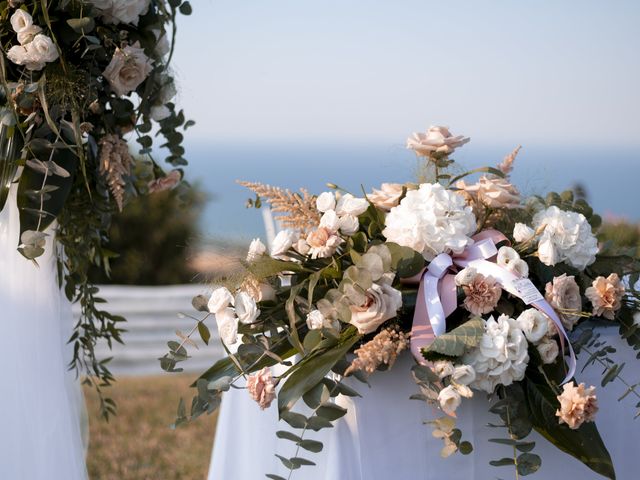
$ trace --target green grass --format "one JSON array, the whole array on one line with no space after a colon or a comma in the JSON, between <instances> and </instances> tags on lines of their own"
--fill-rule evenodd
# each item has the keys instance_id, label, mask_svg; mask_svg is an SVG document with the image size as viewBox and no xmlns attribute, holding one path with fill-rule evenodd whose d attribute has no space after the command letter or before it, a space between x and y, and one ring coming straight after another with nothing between
<instances>
[{"instance_id":1,"label":"green grass","mask_svg":"<svg viewBox=\"0 0 640 480\"><path fill-rule=\"evenodd\" d=\"M191 396L188 385L194 380L191 376L167 374L155 377L122 377L106 391L118 404L118 414L107 422L97 417L98 407L95 392L87 388L85 392L90 419L90 443L87 461L90 478L96 480L206 480L214 436L216 419L215 415L201 417L196 421L174 430L169 427L174 419L180 395L185 397L185 403L190 404Z\"/></svg>"}]
</instances>

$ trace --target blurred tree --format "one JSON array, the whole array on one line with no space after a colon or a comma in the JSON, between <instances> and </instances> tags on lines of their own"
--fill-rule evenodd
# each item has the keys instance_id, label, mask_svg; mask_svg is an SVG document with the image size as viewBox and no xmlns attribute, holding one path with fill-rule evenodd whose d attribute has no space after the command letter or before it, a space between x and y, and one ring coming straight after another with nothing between
<instances>
[{"instance_id":1,"label":"blurred tree","mask_svg":"<svg viewBox=\"0 0 640 480\"><path fill-rule=\"evenodd\" d=\"M160 285L187 283L192 281L196 274L191 268L188 259L193 250L194 244L200 235L198 224L206 196L197 185L189 187L183 184L172 190L134 198L121 213L113 217L110 233L110 242L107 247L119 255L111 261L111 275L107 276L99 268L94 268L91 274L92 281L99 284Z\"/></svg>"},{"instance_id":2,"label":"blurred tree","mask_svg":"<svg viewBox=\"0 0 640 480\"><path fill-rule=\"evenodd\" d=\"M616 220L614 221L606 221L600 228L598 234L599 240L603 242L610 242L613 248L618 250L622 249L630 254L634 254L640 257L640 224L636 223L632 223L625 220Z\"/></svg>"}]
</instances>

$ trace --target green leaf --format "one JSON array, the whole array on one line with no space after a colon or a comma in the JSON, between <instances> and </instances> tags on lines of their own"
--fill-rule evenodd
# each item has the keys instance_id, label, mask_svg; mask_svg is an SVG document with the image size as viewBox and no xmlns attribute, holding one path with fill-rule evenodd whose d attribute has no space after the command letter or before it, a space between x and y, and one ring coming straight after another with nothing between
<instances>
[{"instance_id":1,"label":"green leaf","mask_svg":"<svg viewBox=\"0 0 640 480\"><path fill-rule=\"evenodd\" d=\"M315 463L309 460L299 457L293 457L289 459L298 469L301 466L312 466L316 465Z\"/></svg>"},{"instance_id":2,"label":"green leaf","mask_svg":"<svg viewBox=\"0 0 640 480\"><path fill-rule=\"evenodd\" d=\"M304 347L301 342L298 334L297 323L298 317L295 310L295 303L296 297L305 285L305 281L292 287L290 291L290 295L285 305L285 309L289 322L291 337L293 344L301 354L305 353Z\"/></svg>"},{"instance_id":3,"label":"green leaf","mask_svg":"<svg viewBox=\"0 0 640 480\"><path fill-rule=\"evenodd\" d=\"M277 431L276 434L277 438L289 440L296 443L302 442L302 438L290 432L281 430L282 431Z\"/></svg>"},{"instance_id":4,"label":"green leaf","mask_svg":"<svg viewBox=\"0 0 640 480\"><path fill-rule=\"evenodd\" d=\"M303 395L303 399L305 403L309 408L314 409L318 408L322 404L328 401L330 397L329 390L324 383L320 383Z\"/></svg>"},{"instance_id":5,"label":"green leaf","mask_svg":"<svg viewBox=\"0 0 640 480\"><path fill-rule=\"evenodd\" d=\"M195 310L202 312L207 312L209 311L208 306L208 299L203 295L198 295L192 299L192 306L193 306Z\"/></svg>"},{"instance_id":6,"label":"green leaf","mask_svg":"<svg viewBox=\"0 0 640 480\"><path fill-rule=\"evenodd\" d=\"M316 415L308 419L306 424L308 428L316 432L324 428L332 428L333 424L327 419Z\"/></svg>"},{"instance_id":7,"label":"green leaf","mask_svg":"<svg viewBox=\"0 0 640 480\"><path fill-rule=\"evenodd\" d=\"M317 413L318 415L331 421L335 421L343 416L347 413L346 409L335 404L330 402L327 402L318 408Z\"/></svg>"},{"instance_id":8,"label":"green leaf","mask_svg":"<svg viewBox=\"0 0 640 480\"><path fill-rule=\"evenodd\" d=\"M624 363L614 365L608 369L601 382L601 386L604 387L618 376L626 364Z\"/></svg>"},{"instance_id":9,"label":"green leaf","mask_svg":"<svg viewBox=\"0 0 640 480\"><path fill-rule=\"evenodd\" d=\"M322 451L323 447L323 446L322 442L317 441L313 440L307 439L299 442L298 445L302 448L309 451L314 453L318 453Z\"/></svg>"},{"instance_id":10,"label":"green leaf","mask_svg":"<svg viewBox=\"0 0 640 480\"><path fill-rule=\"evenodd\" d=\"M95 23L92 17L84 17L80 18L73 18L67 20L67 24L77 33L88 33L92 31L95 26Z\"/></svg>"},{"instance_id":11,"label":"green leaf","mask_svg":"<svg viewBox=\"0 0 640 480\"><path fill-rule=\"evenodd\" d=\"M286 480L285 478L274 474L266 474L266 477L272 480Z\"/></svg>"},{"instance_id":12,"label":"green leaf","mask_svg":"<svg viewBox=\"0 0 640 480\"><path fill-rule=\"evenodd\" d=\"M179 10L183 15L187 15L187 16L192 14L192 8L189 2L187 0L180 5Z\"/></svg>"},{"instance_id":13,"label":"green leaf","mask_svg":"<svg viewBox=\"0 0 640 480\"><path fill-rule=\"evenodd\" d=\"M514 465L514 460L515 459L506 457L499 460L493 460L488 463L491 464L489 465L498 467L499 466L507 466Z\"/></svg>"},{"instance_id":14,"label":"green leaf","mask_svg":"<svg viewBox=\"0 0 640 480\"><path fill-rule=\"evenodd\" d=\"M520 475L525 476L532 474L539 470L541 463L541 459L538 455L530 453L523 453L517 457L517 470Z\"/></svg>"},{"instance_id":15,"label":"green leaf","mask_svg":"<svg viewBox=\"0 0 640 480\"><path fill-rule=\"evenodd\" d=\"M287 379L280 391L278 395L278 406L280 414L291 409L297 400L319 383L331 369L351 348L361 337L355 328L351 326L342 331L340 343L336 346L332 347L325 351L313 354L303 359L293 367L294 371Z\"/></svg>"},{"instance_id":16,"label":"green leaf","mask_svg":"<svg viewBox=\"0 0 640 480\"><path fill-rule=\"evenodd\" d=\"M424 258L421 254L410 248L389 242L386 244L392 256L392 267L398 274L401 278L408 278L418 274L425 264Z\"/></svg>"},{"instance_id":17,"label":"green leaf","mask_svg":"<svg viewBox=\"0 0 640 480\"><path fill-rule=\"evenodd\" d=\"M459 448L460 453L464 455L468 455L472 453L473 451L473 447L471 443L467 441L464 441L460 443L458 448Z\"/></svg>"},{"instance_id":18,"label":"green leaf","mask_svg":"<svg viewBox=\"0 0 640 480\"><path fill-rule=\"evenodd\" d=\"M561 450L573 456L594 471L610 479L615 479L614 467L609 453L602 440L595 424L591 423L583 423L579 429L573 430L564 425L559 424L555 413L559 407L559 403L553 390L545 384L533 382L529 377L523 382L526 392L527 405L530 413L529 417L535 429L544 437Z\"/></svg>"},{"instance_id":19,"label":"green leaf","mask_svg":"<svg viewBox=\"0 0 640 480\"><path fill-rule=\"evenodd\" d=\"M432 357L432 353L455 357L463 355L466 349L475 347L479 344L484 332L484 321L480 318L473 318L451 331L436 337L434 341L427 347L422 349L423 356L428 360Z\"/></svg>"},{"instance_id":20,"label":"green leaf","mask_svg":"<svg viewBox=\"0 0 640 480\"><path fill-rule=\"evenodd\" d=\"M209 329L204 323L204 322L200 321L197 325L198 331L204 343L208 345L211 335Z\"/></svg>"},{"instance_id":21,"label":"green leaf","mask_svg":"<svg viewBox=\"0 0 640 480\"><path fill-rule=\"evenodd\" d=\"M457 181L470 175L477 173L489 173L493 175L497 176L504 179L505 175L503 171L493 167L481 167L471 170L470 170L451 179L449 183L450 186L454 185Z\"/></svg>"},{"instance_id":22,"label":"green leaf","mask_svg":"<svg viewBox=\"0 0 640 480\"><path fill-rule=\"evenodd\" d=\"M307 424L307 419L304 415L297 413L288 411L290 412L283 412L280 416L281 419L288 423L291 427L299 429L303 429Z\"/></svg>"}]
</instances>

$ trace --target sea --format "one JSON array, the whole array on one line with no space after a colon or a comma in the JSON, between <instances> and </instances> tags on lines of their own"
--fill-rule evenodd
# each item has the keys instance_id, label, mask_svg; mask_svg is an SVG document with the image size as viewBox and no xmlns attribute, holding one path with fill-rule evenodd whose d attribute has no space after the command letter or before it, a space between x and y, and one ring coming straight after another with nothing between
<instances>
[{"instance_id":1,"label":"sea","mask_svg":"<svg viewBox=\"0 0 640 480\"><path fill-rule=\"evenodd\" d=\"M255 195L238 184L238 180L257 181L294 190L303 187L314 193L325 191L329 182L336 184L356 195L387 182L415 181L418 162L414 154L402 145L371 142L363 144L304 142L279 143L241 142L192 142L186 145L189 164L185 169L187 180L198 185L206 192L208 199L201 218L202 241L216 241L221 240L246 243L255 237L265 237L262 216L257 210L246 208L247 200ZM640 148L613 148L574 146L524 146L516 160L512 180L523 194L545 194L550 191L560 191L580 185L587 192L587 197L595 211L606 218L640 221ZM483 166L496 166L514 147L510 145L474 145L470 143L455 152L456 173Z\"/></svg>"}]
</instances>

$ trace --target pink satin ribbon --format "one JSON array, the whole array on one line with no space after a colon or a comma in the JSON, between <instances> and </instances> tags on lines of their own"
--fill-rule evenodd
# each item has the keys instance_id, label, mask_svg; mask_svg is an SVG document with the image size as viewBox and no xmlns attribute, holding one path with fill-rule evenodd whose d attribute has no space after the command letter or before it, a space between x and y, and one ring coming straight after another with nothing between
<instances>
[{"instance_id":1,"label":"pink satin ribbon","mask_svg":"<svg viewBox=\"0 0 640 480\"><path fill-rule=\"evenodd\" d=\"M490 260L497 255L497 243L508 240L503 234L494 230L486 230L473 237L474 243L466 248L461 254L440 254L431 261L428 268L415 277L405 280L405 282L419 281L419 286L411 334L411 352L419 363L426 364L420 350L429 346L436 337L446 332L446 319L457 307L456 287L453 274L449 273L453 265L462 268L471 267L484 276L491 276L500 284L502 288L516 297L521 298L520 294L513 284L519 277ZM569 352L569 368L566 376L562 383L569 381L576 372L576 357L563 325L556 313L545 299L530 304L550 318L558 330L563 355L567 344Z\"/></svg>"}]
</instances>

